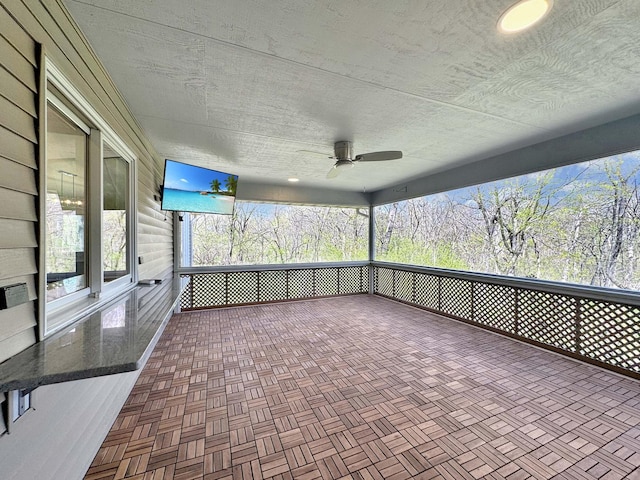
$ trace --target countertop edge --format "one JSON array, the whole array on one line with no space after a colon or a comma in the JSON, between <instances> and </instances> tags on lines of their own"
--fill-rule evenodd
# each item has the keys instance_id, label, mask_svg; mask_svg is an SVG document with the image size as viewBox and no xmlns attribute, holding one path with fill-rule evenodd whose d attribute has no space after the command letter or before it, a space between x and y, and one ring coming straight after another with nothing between
<instances>
[{"instance_id":1,"label":"countertop edge","mask_svg":"<svg viewBox=\"0 0 640 480\"><path fill-rule=\"evenodd\" d=\"M31 366L44 355L42 346L46 339L31 346L0 364L0 371L13 367L12 363L16 363L13 373L5 376L4 381L0 379L0 392L6 392L14 390L28 390L41 386L136 371L144 367L172 316L183 292L188 282L180 279L175 279L173 275L165 281L171 286L166 285L164 281L157 286L167 288L166 294L172 297L170 302L158 313L158 317L162 316L162 320L157 323L156 329L142 352L128 358L106 365L73 369L52 373L35 373ZM71 329L89 319L91 315L88 314L64 330ZM91 314L108 309L116 300L111 300ZM132 289L144 292L153 293L149 286L139 286ZM132 292L130 291L122 294L123 299ZM22 375L21 370L30 372ZM21 360L25 366L21 367ZM53 334L52 338L58 336Z\"/></svg>"}]
</instances>

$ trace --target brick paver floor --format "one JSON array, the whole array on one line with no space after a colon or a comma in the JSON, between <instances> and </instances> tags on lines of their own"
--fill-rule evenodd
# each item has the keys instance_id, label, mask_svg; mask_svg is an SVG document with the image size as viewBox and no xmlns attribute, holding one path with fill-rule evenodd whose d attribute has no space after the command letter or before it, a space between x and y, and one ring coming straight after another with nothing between
<instances>
[{"instance_id":1,"label":"brick paver floor","mask_svg":"<svg viewBox=\"0 0 640 480\"><path fill-rule=\"evenodd\" d=\"M380 297L357 295L333 298L182 313L172 318L86 475L86 479L186 480L191 479L478 479L556 478L561 479L640 479L640 382Z\"/></svg>"}]
</instances>

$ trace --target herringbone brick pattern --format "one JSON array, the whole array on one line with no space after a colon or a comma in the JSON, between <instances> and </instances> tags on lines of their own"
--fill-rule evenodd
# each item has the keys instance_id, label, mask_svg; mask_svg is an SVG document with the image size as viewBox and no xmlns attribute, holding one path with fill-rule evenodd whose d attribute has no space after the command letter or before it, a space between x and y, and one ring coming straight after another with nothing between
<instances>
[{"instance_id":1,"label":"herringbone brick pattern","mask_svg":"<svg viewBox=\"0 0 640 480\"><path fill-rule=\"evenodd\" d=\"M357 296L194 312L174 315L86 475L86 479L186 480L191 479L478 479L556 478L561 479L616 479L640 477L640 383L460 323L376 296Z\"/></svg>"}]
</instances>

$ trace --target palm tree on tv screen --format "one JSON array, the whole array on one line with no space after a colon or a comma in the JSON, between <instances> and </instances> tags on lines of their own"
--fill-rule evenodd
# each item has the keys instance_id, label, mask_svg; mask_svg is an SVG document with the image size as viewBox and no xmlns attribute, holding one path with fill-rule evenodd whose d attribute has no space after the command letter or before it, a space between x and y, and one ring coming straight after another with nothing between
<instances>
[{"instance_id":1,"label":"palm tree on tv screen","mask_svg":"<svg viewBox=\"0 0 640 480\"><path fill-rule=\"evenodd\" d=\"M229 175L226 179L225 182L225 186L228 191L233 195L235 196L236 195L237 183L237 177L233 175Z\"/></svg>"},{"instance_id":2,"label":"palm tree on tv screen","mask_svg":"<svg viewBox=\"0 0 640 480\"><path fill-rule=\"evenodd\" d=\"M221 185L219 180L217 179L215 179L211 181L211 188L213 192L219 192L220 188Z\"/></svg>"}]
</instances>

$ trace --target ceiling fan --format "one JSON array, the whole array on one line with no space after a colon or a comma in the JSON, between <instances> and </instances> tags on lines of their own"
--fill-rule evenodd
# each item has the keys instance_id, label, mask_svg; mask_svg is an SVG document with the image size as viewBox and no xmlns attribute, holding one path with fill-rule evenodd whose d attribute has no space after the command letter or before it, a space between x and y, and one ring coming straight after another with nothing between
<instances>
[{"instance_id":1,"label":"ceiling fan","mask_svg":"<svg viewBox=\"0 0 640 480\"><path fill-rule=\"evenodd\" d=\"M359 162L382 161L400 159L402 158L402 151L383 151L360 154L353 157L352 142L348 141L339 141L334 144L334 157L329 157L337 160L335 164L328 173L326 178L330 179L336 177L345 170L354 166L355 163Z\"/></svg>"}]
</instances>

